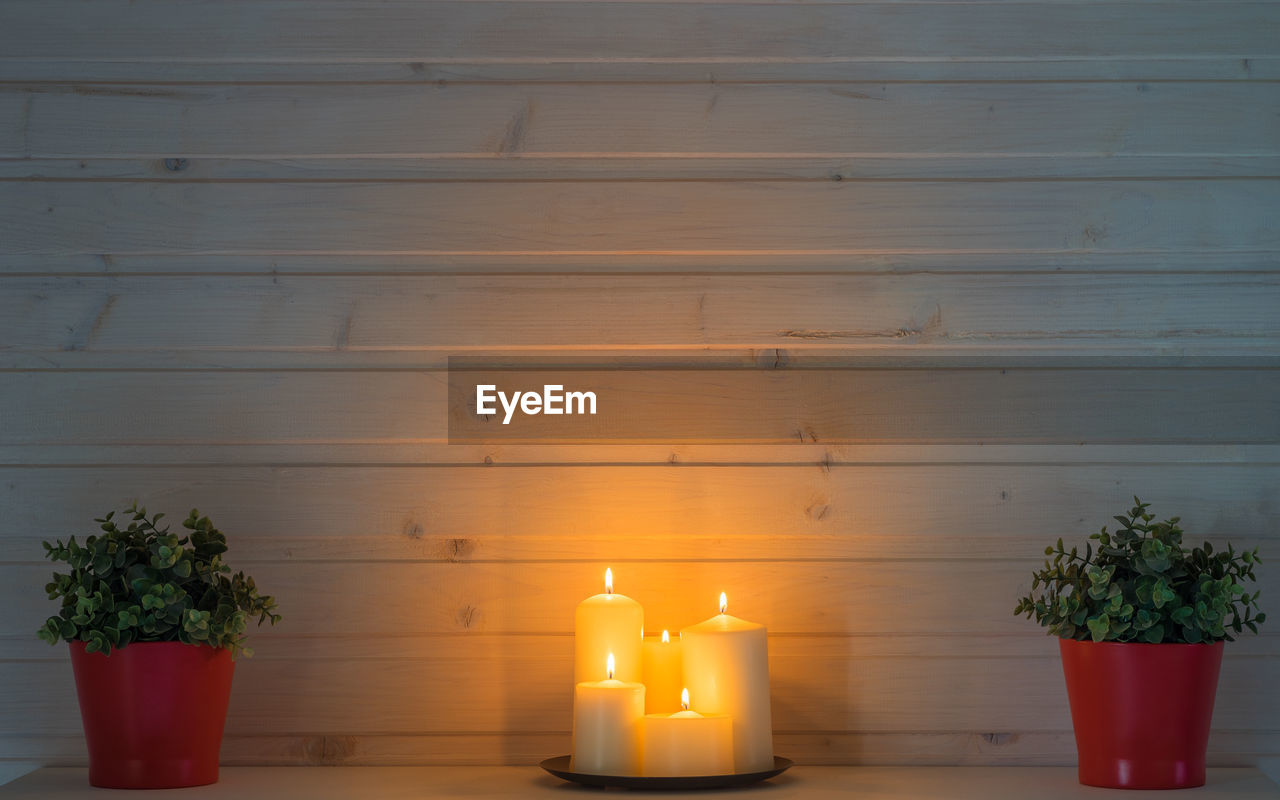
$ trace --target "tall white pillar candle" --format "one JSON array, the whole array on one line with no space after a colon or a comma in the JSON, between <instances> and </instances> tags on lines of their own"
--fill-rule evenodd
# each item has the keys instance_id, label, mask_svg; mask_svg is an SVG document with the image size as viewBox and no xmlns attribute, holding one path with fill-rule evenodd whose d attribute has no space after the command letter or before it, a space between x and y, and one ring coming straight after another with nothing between
<instances>
[{"instance_id":1,"label":"tall white pillar candle","mask_svg":"<svg viewBox=\"0 0 1280 800\"><path fill-rule=\"evenodd\" d=\"M720 600L720 614L681 631L684 682L703 714L726 714L732 718L735 772L755 772L773 768L773 757L767 638L766 627L726 614L727 599L722 592Z\"/></svg>"},{"instance_id":2,"label":"tall white pillar candle","mask_svg":"<svg viewBox=\"0 0 1280 800\"><path fill-rule=\"evenodd\" d=\"M573 746L570 769L575 772L609 775L641 775L642 731L645 689L644 684L614 680L614 658L609 654L605 680L578 683L575 688Z\"/></svg>"},{"instance_id":3,"label":"tall white pillar candle","mask_svg":"<svg viewBox=\"0 0 1280 800\"><path fill-rule=\"evenodd\" d=\"M611 569L606 569L605 592L590 597L578 604L575 620L575 683L600 681L606 679L604 667L610 652L616 657L617 671L615 678L624 682L642 682L642 668L643 610L639 603L628 597L613 592Z\"/></svg>"}]
</instances>

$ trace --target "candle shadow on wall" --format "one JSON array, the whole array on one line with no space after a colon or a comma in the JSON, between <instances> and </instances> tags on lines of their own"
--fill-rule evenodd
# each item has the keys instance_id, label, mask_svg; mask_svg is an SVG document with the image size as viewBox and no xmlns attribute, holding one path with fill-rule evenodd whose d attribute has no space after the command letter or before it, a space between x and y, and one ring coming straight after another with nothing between
<instances>
[{"instance_id":1,"label":"candle shadow on wall","mask_svg":"<svg viewBox=\"0 0 1280 800\"><path fill-rule=\"evenodd\" d=\"M573 611L576 601L564 587L547 586L535 563L520 571L513 582L488 595L493 608L475 607L466 624L469 631L490 641L492 646L486 656L497 668L491 671L475 669L475 673L486 673L493 676L493 684L483 688L493 703L499 723L493 731L497 736L499 749L495 756L500 764L533 765L546 758L570 753L573 693ZM539 626L540 630L510 630L509 621L527 619L527 604L546 591L563 600L563 620L556 624ZM472 666L461 662L458 669L464 674ZM495 623L501 630L487 634Z\"/></svg>"},{"instance_id":2,"label":"candle shadow on wall","mask_svg":"<svg viewBox=\"0 0 1280 800\"><path fill-rule=\"evenodd\" d=\"M770 635L770 661L771 703L774 728L774 752L778 755L795 758L794 754L786 751L789 737L779 733L801 734L820 742L820 748L810 744L806 749L812 754L816 749L822 754L815 759L811 754L807 763L861 763L861 754L847 749L855 746L856 737L823 735L831 733L832 720L840 720L840 732L857 729L856 707L867 698L860 698L853 670L846 667L834 673L821 668L822 662L832 663L830 658L815 659L810 655L796 652L794 644L798 637Z\"/></svg>"},{"instance_id":3,"label":"candle shadow on wall","mask_svg":"<svg viewBox=\"0 0 1280 800\"><path fill-rule=\"evenodd\" d=\"M494 654L500 664L498 685L492 687L502 720L500 730L500 764L533 765L546 758L570 753L573 698L573 640L571 635L546 635L506 637L521 652L514 654ZM550 670L542 667L549 662L553 665Z\"/></svg>"}]
</instances>

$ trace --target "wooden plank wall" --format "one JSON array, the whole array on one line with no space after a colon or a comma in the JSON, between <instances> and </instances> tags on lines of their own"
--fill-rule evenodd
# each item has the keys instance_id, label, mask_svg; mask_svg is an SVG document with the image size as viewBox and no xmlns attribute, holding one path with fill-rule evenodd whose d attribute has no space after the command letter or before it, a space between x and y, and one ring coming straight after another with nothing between
<instances>
[{"instance_id":1,"label":"wooden plank wall","mask_svg":"<svg viewBox=\"0 0 1280 800\"><path fill-rule=\"evenodd\" d=\"M1197 534L1280 550L1280 2L1160 0L693 2L509 0L10 0L0 5L0 608L0 760L74 764L84 759L66 654L33 639L45 614L40 539L90 531L90 518L133 498L175 515L196 504L233 536L232 560L279 596L286 623L255 638L259 656L239 665L224 755L235 764L529 763L568 750L572 610L610 564L657 629L695 622L723 588L740 614L770 626L778 752L808 763L953 764L1070 763L1075 755L1054 642L1009 613L1047 539L1091 533L1138 492ZM808 411L795 445L449 446L444 435L444 367L448 354L485 352L706 359L770 369L836 362L861 372L862 388ZM1251 764L1280 754L1280 630L1229 647L1211 745L1214 764ZM1280 595L1276 564L1263 569L1266 607ZM1020 412L994 425L998 397ZM852 424L866 438L831 440Z\"/></svg>"}]
</instances>

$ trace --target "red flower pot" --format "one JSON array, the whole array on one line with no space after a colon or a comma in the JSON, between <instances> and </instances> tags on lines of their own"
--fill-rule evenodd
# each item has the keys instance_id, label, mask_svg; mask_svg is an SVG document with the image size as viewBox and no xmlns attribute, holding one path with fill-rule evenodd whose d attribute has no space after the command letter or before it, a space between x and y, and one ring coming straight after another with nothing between
<instances>
[{"instance_id":1,"label":"red flower pot","mask_svg":"<svg viewBox=\"0 0 1280 800\"><path fill-rule=\"evenodd\" d=\"M1083 785L1131 789L1170 789L1202 786L1205 781L1205 761L1210 725L1224 644L1153 644L1059 640L1078 753L1078 778Z\"/></svg>"},{"instance_id":2,"label":"red flower pot","mask_svg":"<svg viewBox=\"0 0 1280 800\"><path fill-rule=\"evenodd\" d=\"M228 704L234 666L230 650L172 642L136 642L107 654L85 652L85 642L73 641L70 645L73 668L90 761L89 778L91 786L134 789L173 788L215 783L218 779L219 752Z\"/></svg>"}]
</instances>

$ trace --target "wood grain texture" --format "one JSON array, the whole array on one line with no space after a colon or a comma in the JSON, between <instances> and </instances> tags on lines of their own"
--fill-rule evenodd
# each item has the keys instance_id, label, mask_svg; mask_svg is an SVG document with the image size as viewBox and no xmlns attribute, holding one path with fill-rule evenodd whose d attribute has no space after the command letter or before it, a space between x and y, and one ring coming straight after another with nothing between
<instances>
[{"instance_id":1,"label":"wood grain texture","mask_svg":"<svg viewBox=\"0 0 1280 800\"><path fill-rule=\"evenodd\" d=\"M407 156L204 158L55 157L51 158L0 158L0 180L105 180L185 182L200 181L255 181L328 182L353 181L416 182L477 180L571 181L576 180L680 180L819 181L971 179L1048 179L1247 178L1280 176L1280 155L1120 155L1114 154L1062 155L1014 154L1009 157L944 154L913 157L878 155L846 157L802 154L778 155L767 153L752 155L719 154L711 156L617 155L474 154L463 157ZM1202 266L1222 261L1204 252ZM528 269L536 268L536 262L520 265ZM564 271L566 264L558 264L555 271Z\"/></svg>"},{"instance_id":2,"label":"wood grain texture","mask_svg":"<svg viewBox=\"0 0 1280 800\"><path fill-rule=\"evenodd\" d=\"M649 348L686 349L685 360L695 365L701 348L734 347L771 350L761 362L775 363L775 350L885 346L906 354L906 347L954 348L954 355L994 353L1003 345L1046 348L1082 355L1129 347L1154 355L1179 352L1179 346L1214 346L1220 355L1273 355L1280 324L1280 274L1229 276L990 275L722 276L674 275L614 276L266 276L5 278L0 296L0 326L8 353L205 351L191 366L235 365L235 351L336 352L398 351L403 368L445 367L449 355L475 351L537 356L539 351L629 350L640 356ZM547 318L546 308L558 308L554 321ZM276 366L300 363L278 358Z\"/></svg>"},{"instance_id":3,"label":"wood grain texture","mask_svg":"<svg viewBox=\"0 0 1280 800\"><path fill-rule=\"evenodd\" d=\"M127 467L162 467L166 469L211 466L287 468L308 467L409 467L434 466L489 467L574 465L583 467L630 466L673 468L689 466L780 466L825 469L847 466L975 466L985 465L1145 467L1159 465L1181 466L1250 465L1261 468L1280 464L1280 446L1256 444L949 444L927 443L877 445L797 443L791 446L726 444L596 445L452 445L441 442L390 442L369 444L323 443L78 444L0 444L0 464L25 468L72 467L99 469Z\"/></svg>"},{"instance_id":4,"label":"wood grain texture","mask_svg":"<svg viewBox=\"0 0 1280 800\"><path fill-rule=\"evenodd\" d=\"M1260 542L1265 554L1280 536L1274 492L1280 473L1276 465L968 465L896 465L808 467L722 466L628 467L514 466L479 469L459 467L248 467L0 469L0 514L9 522L0 532L0 561L36 563L42 560L41 539L93 533L92 519L134 500L174 518L196 505L233 538L232 558L251 561L620 562L663 560L730 561L961 559L1035 559L1052 538L1083 539L1111 518L1103 511L1084 513L1084 509L1121 509L1135 493L1171 515L1176 507L1189 540L1211 539L1219 546ZM288 497L309 497L305 505L275 502Z\"/></svg>"},{"instance_id":5,"label":"wood grain texture","mask_svg":"<svg viewBox=\"0 0 1280 800\"><path fill-rule=\"evenodd\" d=\"M1126 182L833 182L451 183L447 184L353 183L330 184L0 183L0 211L4 216L3 253L23 254L210 252L217 253L323 253L482 252L527 254L701 251L905 251L1241 250L1280 249L1280 239L1270 213L1280 179Z\"/></svg>"},{"instance_id":6,"label":"wood grain texture","mask_svg":"<svg viewBox=\"0 0 1280 800\"><path fill-rule=\"evenodd\" d=\"M341 372L372 371L433 373L446 369L450 355L466 357L577 359L599 365L649 355L672 368L745 369L894 369L911 370L1006 369L1187 369L1266 370L1280 367L1280 357L1266 338L1186 338L1165 340L1153 335L1107 342L1104 334L1091 341L1075 338L1044 342L1032 339L988 344L947 340L915 345L887 337L870 341L856 337L783 346L669 345L646 348L622 345L534 348L479 347L462 351L454 348L376 349L190 349L48 350L26 349L0 350L0 369L7 373L161 371L183 372L308 371Z\"/></svg>"},{"instance_id":7,"label":"wood grain texture","mask_svg":"<svg viewBox=\"0 0 1280 800\"><path fill-rule=\"evenodd\" d=\"M548 256L520 254L246 254L0 254L0 275L16 277L36 277L229 275L277 277L291 275L375 275L656 274L855 274L881 274L907 275L945 273L1019 274L1054 273L1104 275L1184 273L1280 273L1280 251L1225 251L1211 250L1116 252L1077 250L1038 253L1024 252L806 252L779 254L721 251L594 254L590 253L560 253Z\"/></svg>"},{"instance_id":8,"label":"wood grain texture","mask_svg":"<svg viewBox=\"0 0 1280 800\"><path fill-rule=\"evenodd\" d=\"M547 643L534 638L510 637L474 648L463 641L450 642L450 652L426 659L346 660L335 656L322 660L246 661L238 665L227 729L231 735L280 736L300 731L343 731L352 736L427 733L487 733L506 730L564 733L571 728L570 637ZM1058 670L1057 645L1043 637L1044 656L1025 658L861 658L857 640L816 640L775 637L769 650L775 731L787 732L907 730L933 732L982 729L1055 731L1071 729L1065 689L1060 681L1028 681L1025 675ZM73 734L80 726L68 660L4 664L6 704L29 719L28 731L45 735ZM1264 674L1280 664L1274 657L1233 656L1224 660L1214 719L1222 730L1258 729L1280 709L1266 691ZM337 692L330 687L364 685L359 692ZM46 708L46 716L35 719L36 710ZM324 695L324 704L308 701Z\"/></svg>"},{"instance_id":9,"label":"wood grain texture","mask_svg":"<svg viewBox=\"0 0 1280 800\"><path fill-rule=\"evenodd\" d=\"M339 733L283 736L225 735L220 756L224 765L279 766L342 766L483 765L503 763L533 766L552 753L567 753L570 749L569 733L526 733L374 735L350 736ZM802 764L974 765L1073 765L1077 754L1071 730L1008 732L982 730L946 732L834 732L806 733L774 732L775 749ZM2 765L28 759L58 766L84 764L86 756L83 735L77 734L0 736L0 749L14 757ZM1237 766L1251 763L1277 749L1276 733L1216 730L1210 736L1208 755L1210 767Z\"/></svg>"},{"instance_id":10,"label":"wood grain texture","mask_svg":"<svg viewBox=\"0 0 1280 800\"><path fill-rule=\"evenodd\" d=\"M760 59L747 52L738 57L619 60L598 59L550 60L373 59L325 61L190 61L113 58L109 60L0 58L0 84L73 83L87 88L105 83L214 85L248 83L319 83L359 86L381 83L420 85L494 83L531 85L563 82L611 84L672 83L696 84L918 81L1149 81L1153 80L1242 82L1280 79L1280 58L1271 51L1244 58L1221 53L1158 56L1136 55L1041 57L1034 55L952 58L925 55L903 56L854 55ZM1195 50L1195 38L1189 35L1183 47Z\"/></svg>"},{"instance_id":11,"label":"wood grain texture","mask_svg":"<svg viewBox=\"0 0 1280 800\"><path fill-rule=\"evenodd\" d=\"M675 630L714 615L718 592L725 591L736 614L767 625L773 634L840 635L1008 634L1043 635L1034 624L1011 614L1016 597L1030 589L1031 572L1043 559L1042 553L999 560L875 560L865 563L842 561L637 561L615 568L616 588L644 604L647 627ZM572 612L581 599L599 591L605 569L612 561L523 563L497 562L241 561L237 566L248 571L288 609L291 634L390 636L394 635L475 632L505 634L570 633ZM6 567L10 579L0 590L10 614L0 625L0 636L33 633L54 610L41 591L52 571L43 565L21 564ZM1262 571L1257 586L1266 598L1274 595L1280 578ZM886 606L888 595L899 599Z\"/></svg>"},{"instance_id":12,"label":"wood grain texture","mask_svg":"<svg viewBox=\"0 0 1280 800\"><path fill-rule=\"evenodd\" d=\"M571 651L564 640L571 639L571 634L509 634L468 631L449 633L369 636L364 634L294 635L277 628L260 631L255 641L253 660L244 662L329 660L364 661L373 664L397 660L410 661L455 652L461 657L494 652L514 643L524 642L521 653L533 649L553 655ZM974 634L944 637L935 633L891 635L867 634L774 634L777 638L791 641L781 646L788 652L837 656L848 654L859 659L953 659L1031 660L1051 658L1057 645L1050 635L1026 636L1021 632L1014 634ZM31 635L0 635L1 658L12 663L59 663L68 659L66 644L53 647ZM1245 659L1280 657L1280 635L1264 631L1256 636L1243 636L1230 643L1230 656Z\"/></svg>"},{"instance_id":13,"label":"wood grain texture","mask_svg":"<svg viewBox=\"0 0 1280 800\"><path fill-rule=\"evenodd\" d=\"M75 63L89 61L341 62L370 60L411 62L697 60L713 71L716 60L870 58L880 60L903 57L938 59L1186 57L1231 55L1240 58L1275 54L1280 12L1272 3L1211 2L1161 2L1162 25L1151 25L1153 5L1140 2L998 3L940 3L923 9L900 3L812 4L774 3L391 2L370 6L357 0L303 4L282 0L223 3L106 0L20 0L6 4L0 50L12 61L61 61L73 76ZM171 36L174 30L200 30L199 37Z\"/></svg>"},{"instance_id":14,"label":"wood grain texture","mask_svg":"<svg viewBox=\"0 0 1280 800\"><path fill-rule=\"evenodd\" d=\"M21 128L0 139L0 158L151 158L146 177L206 178L162 161L166 158L250 157L280 161L327 157L312 168L318 177L368 179L376 164L328 163L353 156L450 158L575 156L598 173L614 165L608 158L643 160L677 154L706 170L724 158L843 156L852 164L880 154L918 165L948 157L973 156L975 176L991 178L985 164L1038 155L1101 165L1110 156L1164 157L1167 164L1200 157L1231 159L1276 155L1280 148L1280 85L1273 83L1106 83L797 84L677 86L647 84L626 86L386 85L352 90L345 86L152 86L142 93L132 86L0 85L0 106L23 118ZM455 166L458 175L478 179L476 163ZM403 164L393 162L384 174L410 178ZM1141 176L1140 161L1123 161ZM505 162L494 178L515 167ZM65 175L89 177L72 169Z\"/></svg>"}]
</instances>

